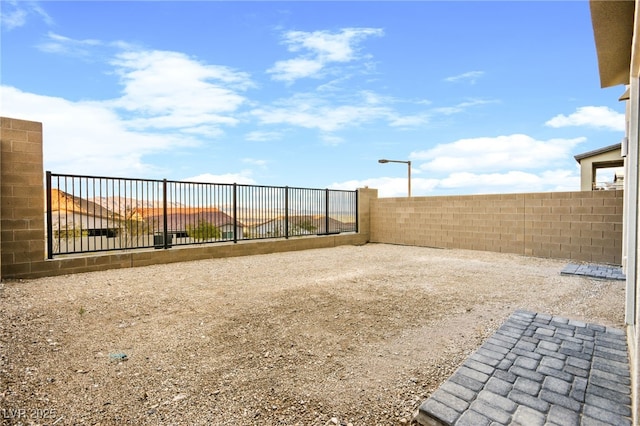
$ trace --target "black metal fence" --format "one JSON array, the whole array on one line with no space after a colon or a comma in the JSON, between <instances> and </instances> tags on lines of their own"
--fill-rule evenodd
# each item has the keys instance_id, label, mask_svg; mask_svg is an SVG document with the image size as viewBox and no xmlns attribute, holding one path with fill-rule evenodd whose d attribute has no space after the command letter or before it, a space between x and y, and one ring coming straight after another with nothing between
<instances>
[{"instance_id":1,"label":"black metal fence","mask_svg":"<svg viewBox=\"0 0 640 426\"><path fill-rule=\"evenodd\" d=\"M358 231L357 191L230 184L221 184L58 174L46 172L47 207L46 212L47 240L47 252L50 259L57 255L142 248L168 249L173 246L269 238L285 238L313 235L324 235Z\"/></svg>"}]
</instances>

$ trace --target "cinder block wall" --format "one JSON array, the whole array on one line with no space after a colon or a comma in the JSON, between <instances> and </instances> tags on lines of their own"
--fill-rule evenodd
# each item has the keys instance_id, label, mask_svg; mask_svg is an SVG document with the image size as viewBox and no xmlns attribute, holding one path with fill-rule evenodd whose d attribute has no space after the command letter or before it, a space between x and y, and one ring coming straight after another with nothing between
<instances>
[{"instance_id":1,"label":"cinder block wall","mask_svg":"<svg viewBox=\"0 0 640 426\"><path fill-rule=\"evenodd\" d=\"M284 240L249 241L242 243L154 250L111 253L45 260L44 185L42 147L42 123L0 117L0 268L2 278L28 278L219 257L238 256L373 242L518 253L526 255L620 264L622 241L622 191L612 191L400 198L377 198L377 189L362 188L358 192L359 233Z\"/></svg>"},{"instance_id":2,"label":"cinder block wall","mask_svg":"<svg viewBox=\"0 0 640 426\"><path fill-rule=\"evenodd\" d=\"M446 248L455 248L514 253L531 256L616 264L621 264L623 191L586 191L542 193L399 198L384 198L372 200L370 242L413 245Z\"/></svg>"},{"instance_id":3,"label":"cinder block wall","mask_svg":"<svg viewBox=\"0 0 640 426\"><path fill-rule=\"evenodd\" d=\"M30 271L34 262L42 262L45 256L44 225L44 186L42 143L42 123L2 117L0 122L0 263L3 277Z\"/></svg>"}]
</instances>

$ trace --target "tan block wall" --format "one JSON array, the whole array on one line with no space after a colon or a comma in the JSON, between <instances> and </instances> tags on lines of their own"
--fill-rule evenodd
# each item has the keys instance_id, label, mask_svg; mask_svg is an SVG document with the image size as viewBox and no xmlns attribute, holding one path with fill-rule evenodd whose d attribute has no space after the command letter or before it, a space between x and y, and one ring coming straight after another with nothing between
<instances>
[{"instance_id":1,"label":"tan block wall","mask_svg":"<svg viewBox=\"0 0 640 426\"><path fill-rule=\"evenodd\" d=\"M513 253L538 257L569 259L581 261L621 264L623 191L591 191L587 192L567 192L400 198L373 199L371 205L371 219L370 242L449 248L456 248Z\"/></svg>"},{"instance_id":2,"label":"tan block wall","mask_svg":"<svg viewBox=\"0 0 640 426\"><path fill-rule=\"evenodd\" d=\"M352 234L272 240L244 241L237 244L218 244L194 247L175 247L169 250L150 250L97 254L45 260L44 185L42 150L42 123L0 117L0 269L2 278L28 278L221 257L239 256L373 242L518 253L524 255L621 264L623 191L610 191L401 198L377 199L377 189L364 188L358 190L359 233Z\"/></svg>"},{"instance_id":3,"label":"tan block wall","mask_svg":"<svg viewBox=\"0 0 640 426\"><path fill-rule=\"evenodd\" d=\"M45 255L44 226L44 183L42 145L42 123L2 117L0 121L0 263L2 277L9 277L18 271L30 271L33 263L42 261Z\"/></svg>"}]
</instances>

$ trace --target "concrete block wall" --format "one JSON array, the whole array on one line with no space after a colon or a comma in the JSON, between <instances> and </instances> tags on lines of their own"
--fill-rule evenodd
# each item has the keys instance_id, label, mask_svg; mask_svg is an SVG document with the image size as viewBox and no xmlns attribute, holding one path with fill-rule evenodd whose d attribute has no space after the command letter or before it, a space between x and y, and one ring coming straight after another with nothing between
<instances>
[{"instance_id":1,"label":"concrete block wall","mask_svg":"<svg viewBox=\"0 0 640 426\"><path fill-rule=\"evenodd\" d=\"M27 278L211 258L257 254L372 242L517 253L524 255L620 264L622 241L622 191L609 191L399 198L377 198L377 189L363 188L358 190L359 233L354 234L273 240L248 241L235 244L218 244L207 246L173 248L169 250L144 250L97 254L45 260L45 199L42 148L43 140L42 123L0 117L0 278Z\"/></svg>"},{"instance_id":2,"label":"concrete block wall","mask_svg":"<svg viewBox=\"0 0 640 426\"><path fill-rule=\"evenodd\" d=\"M41 123L2 117L0 121L0 263L2 277L29 272L34 262L42 262L45 256L44 231L44 184L42 147L43 137Z\"/></svg>"},{"instance_id":3,"label":"concrete block wall","mask_svg":"<svg viewBox=\"0 0 640 426\"><path fill-rule=\"evenodd\" d=\"M374 199L371 204L371 242L503 252L539 257L569 259L580 261L621 264L623 191L578 191L568 192L453 196Z\"/></svg>"}]
</instances>

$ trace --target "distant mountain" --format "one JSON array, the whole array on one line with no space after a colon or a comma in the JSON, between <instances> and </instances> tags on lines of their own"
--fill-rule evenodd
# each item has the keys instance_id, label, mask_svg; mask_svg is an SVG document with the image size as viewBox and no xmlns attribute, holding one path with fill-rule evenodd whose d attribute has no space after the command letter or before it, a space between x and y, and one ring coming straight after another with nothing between
<instances>
[{"instance_id":1,"label":"distant mountain","mask_svg":"<svg viewBox=\"0 0 640 426\"><path fill-rule=\"evenodd\" d=\"M51 203L52 211L56 211L77 213L89 215L97 217L112 218L118 218L119 214L98 203L93 202L56 189L51 189Z\"/></svg>"},{"instance_id":2,"label":"distant mountain","mask_svg":"<svg viewBox=\"0 0 640 426\"><path fill-rule=\"evenodd\" d=\"M80 213L101 217L146 219L148 217L162 215L163 205L162 200L140 200L132 198L112 197L95 197L87 199L75 196L57 189L51 189L52 211L64 211ZM239 205L236 209L237 218L239 222L249 226L284 217L286 210L280 207L256 208L252 206L245 206ZM189 206L176 202L167 202L167 214L178 215L188 215L200 212L201 213L223 212L232 217L234 213L233 206L227 204L218 207L202 206ZM291 208L289 212L290 220L296 216L323 215L313 205L308 208ZM348 214L343 212L331 211L330 218L346 223L355 223L353 213Z\"/></svg>"},{"instance_id":3,"label":"distant mountain","mask_svg":"<svg viewBox=\"0 0 640 426\"><path fill-rule=\"evenodd\" d=\"M163 202L160 200L151 201L147 200L140 200L131 198L113 197L95 197L91 199L93 202L119 214L125 216L130 212L151 209L163 209ZM182 203L168 202L166 207L171 208L183 207Z\"/></svg>"}]
</instances>

